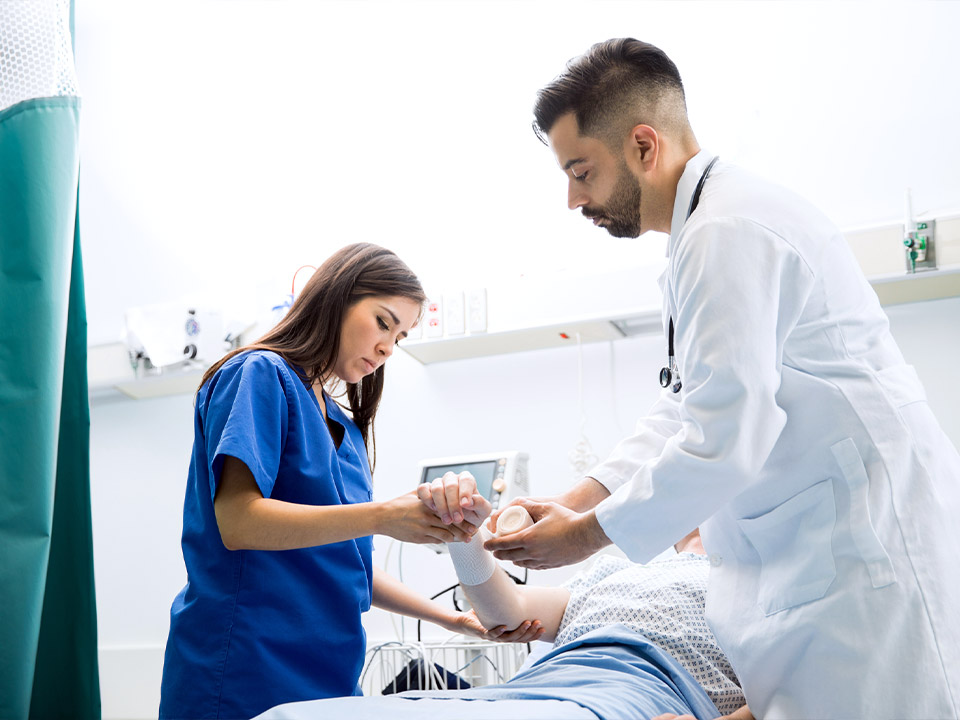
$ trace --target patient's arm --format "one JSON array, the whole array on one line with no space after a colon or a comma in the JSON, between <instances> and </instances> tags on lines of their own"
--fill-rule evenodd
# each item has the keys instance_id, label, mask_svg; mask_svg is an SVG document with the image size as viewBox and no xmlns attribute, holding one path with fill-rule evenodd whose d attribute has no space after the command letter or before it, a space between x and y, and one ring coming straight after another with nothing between
<instances>
[{"instance_id":1,"label":"patient's arm","mask_svg":"<svg viewBox=\"0 0 960 720\"><path fill-rule=\"evenodd\" d=\"M538 618L545 630L541 639L552 642L555 638L570 596L569 591L561 587L541 587L516 584L498 565L488 580L477 585L468 585L461 581L461 585L480 621L487 627L504 626L514 628L529 618ZM469 546L471 552L487 554L493 560L488 551L484 550L479 538L474 538L469 544L459 543L455 545ZM452 551L451 557L456 557Z\"/></svg>"},{"instance_id":2,"label":"patient's arm","mask_svg":"<svg viewBox=\"0 0 960 720\"><path fill-rule=\"evenodd\" d=\"M716 720L756 720L746 704L740 708L729 715L721 716ZM693 715L685 715L679 716L673 713L666 713L654 717L653 720L697 720Z\"/></svg>"},{"instance_id":3,"label":"patient's arm","mask_svg":"<svg viewBox=\"0 0 960 720\"><path fill-rule=\"evenodd\" d=\"M504 642L527 642L539 639L542 635L542 629L538 621L527 621L511 626L512 630L505 627L482 626L473 613L451 611L440 604L421 596L379 568L373 567L373 590L372 605L384 610L431 622L452 632L456 632Z\"/></svg>"},{"instance_id":4,"label":"patient's arm","mask_svg":"<svg viewBox=\"0 0 960 720\"><path fill-rule=\"evenodd\" d=\"M448 543L448 548L461 585L481 623L488 628L500 626L516 628L531 618L538 618L544 630L542 640L554 641L570 595L566 589L557 587L537 587L515 584L499 566L491 553L483 549L483 542L479 533L468 542ZM454 473L448 472L442 477L417 487L418 496L427 507L436 512L443 503L449 517L455 521L457 512L462 513L462 522L478 526L490 515L491 507L487 499L476 493L476 482L469 472Z\"/></svg>"}]
</instances>

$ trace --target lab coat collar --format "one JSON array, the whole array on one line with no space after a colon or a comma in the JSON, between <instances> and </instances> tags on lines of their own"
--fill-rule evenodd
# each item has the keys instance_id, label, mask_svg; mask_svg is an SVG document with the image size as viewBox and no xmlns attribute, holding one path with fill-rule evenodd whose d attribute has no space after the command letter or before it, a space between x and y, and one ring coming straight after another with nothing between
<instances>
[{"instance_id":1,"label":"lab coat collar","mask_svg":"<svg viewBox=\"0 0 960 720\"><path fill-rule=\"evenodd\" d=\"M667 246L668 257L689 215L695 189L704 171L714 157L714 155L706 150L701 150L687 162L685 169L678 183L671 224L670 239Z\"/></svg>"}]
</instances>

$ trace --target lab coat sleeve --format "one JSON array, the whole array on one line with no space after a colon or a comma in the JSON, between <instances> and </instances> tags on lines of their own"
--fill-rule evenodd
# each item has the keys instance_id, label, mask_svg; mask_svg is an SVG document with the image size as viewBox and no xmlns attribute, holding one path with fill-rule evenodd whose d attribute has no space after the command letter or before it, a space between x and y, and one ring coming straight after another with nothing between
<instances>
[{"instance_id":1,"label":"lab coat sleeve","mask_svg":"<svg viewBox=\"0 0 960 720\"><path fill-rule=\"evenodd\" d=\"M587 474L602 484L611 494L631 479L643 464L659 456L669 438L677 434L680 429L679 404L679 396L668 390L664 390L648 414L637 422L634 434L624 439L617 445L604 462L594 468Z\"/></svg>"},{"instance_id":2,"label":"lab coat sleeve","mask_svg":"<svg viewBox=\"0 0 960 720\"><path fill-rule=\"evenodd\" d=\"M685 230L670 260L671 285L675 307L675 344L682 383L678 432L666 441L659 456L640 463L631 478L597 506L597 518L606 535L634 561L645 562L695 528L757 478L786 422L785 412L776 403L785 338L798 322L815 277L801 255L780 236L744 218L711 218Z\"/></svg>"}]
</instances>

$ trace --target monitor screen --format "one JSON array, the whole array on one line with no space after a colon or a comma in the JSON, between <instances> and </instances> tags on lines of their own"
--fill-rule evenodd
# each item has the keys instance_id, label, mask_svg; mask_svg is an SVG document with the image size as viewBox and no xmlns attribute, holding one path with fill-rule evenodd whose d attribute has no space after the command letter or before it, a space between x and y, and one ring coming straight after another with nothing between
<instances>
[{"instance_id":1,"label":"monitor screen","mask_svg":"<svg viewBox=\"0 0 960 720\"><path fill-rule=\"evenodd\" d=\"M492 493L492 486L498 464L496 460L488 461L425 467L423 471L421 482L430 482L436 478L442 477L447 471L458 473L468 470L476 480L479 494L490 500Z\"/></svg>"}]
</instances>

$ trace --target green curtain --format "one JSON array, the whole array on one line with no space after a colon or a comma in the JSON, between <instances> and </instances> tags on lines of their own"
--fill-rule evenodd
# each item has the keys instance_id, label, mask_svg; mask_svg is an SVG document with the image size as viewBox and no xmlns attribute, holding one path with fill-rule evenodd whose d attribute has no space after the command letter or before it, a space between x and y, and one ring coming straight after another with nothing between
<instances>
[{"instance_id":1,"label":"green curtain","mask_svg":"<svg viewBox=\"0 0 960 720\"><path fill-rule=\"evenodd\" d=\"M0 718L100 718L100 705L90 497L86 319L78 214L79 140L79 99L73 96L27 100L0 112L0 460L0 627Z\"/></svg>"}]
</instances>

